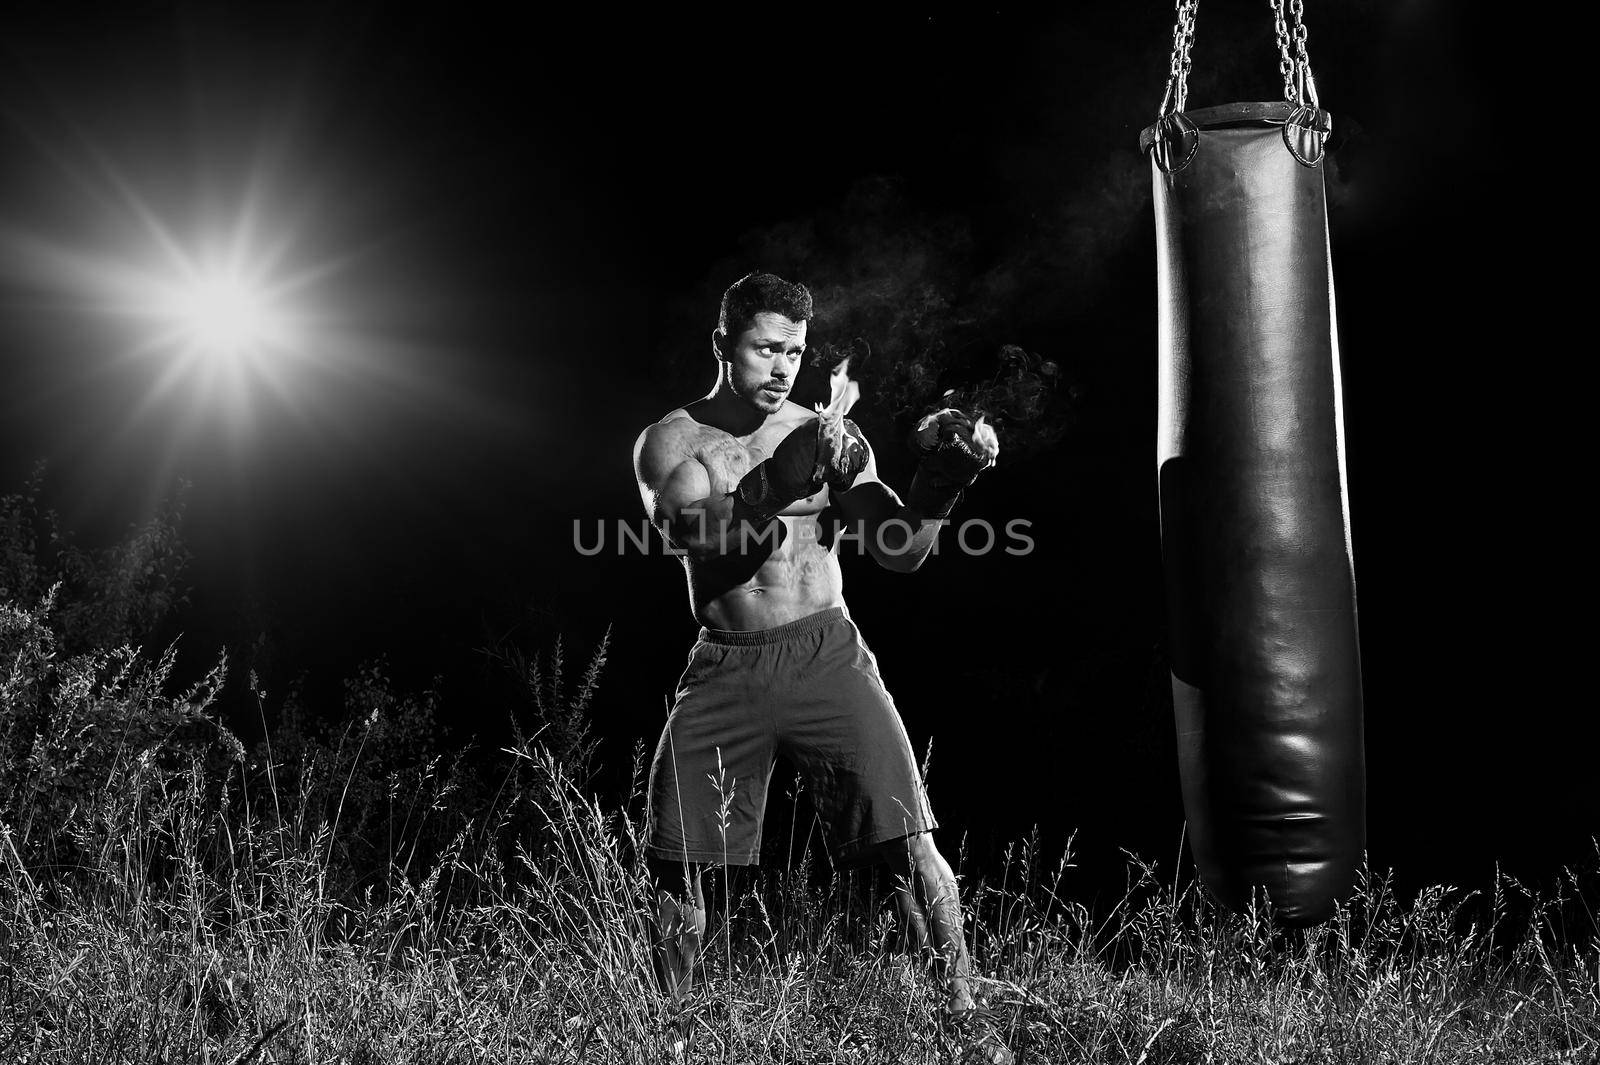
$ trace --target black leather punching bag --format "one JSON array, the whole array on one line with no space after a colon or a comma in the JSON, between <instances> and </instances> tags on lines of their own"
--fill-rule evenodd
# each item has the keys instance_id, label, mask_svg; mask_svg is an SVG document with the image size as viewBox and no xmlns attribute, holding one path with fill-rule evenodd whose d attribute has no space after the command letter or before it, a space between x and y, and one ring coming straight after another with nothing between
<instances>
[{"instance_id":1,"label":"black leather punching bag","mask_svg":"<svg viewBox=\"0 0 1600 1065\"><path fill-rule=\"evenodd\" d=\"M1293 927L1323 921L1352 890L1365 848L1365 787L1361 679L1344 461L1340 369L1321 161L1330 119L1311 102L1235 104L1184 113L1170 82L1163 116L1140 137L1152 157L1160 312L1158 477L1180 772L1191 847L1203 882L1223 904L1238 910L1264 888L1278 920Z\"/></svg>"}]
</instances>

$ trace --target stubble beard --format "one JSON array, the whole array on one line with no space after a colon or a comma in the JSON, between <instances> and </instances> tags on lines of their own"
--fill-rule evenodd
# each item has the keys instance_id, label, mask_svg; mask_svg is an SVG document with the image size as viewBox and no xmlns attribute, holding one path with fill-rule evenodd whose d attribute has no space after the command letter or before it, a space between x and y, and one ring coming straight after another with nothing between
<instances>
[{"instance_id":1,"label":"stubble beard","mask_svg":"<svg viewBox=\"0 0 1600 1065\"><path fill-rule=\"evenodd\" d=\"M775 395L766 389L764 380L756 384L749 390L742 389L734 382L730 380L734 393L754 409L765 415L775 414L782 410L787 396L787 392L781 395Z\"/></svg>"}]
</instances>

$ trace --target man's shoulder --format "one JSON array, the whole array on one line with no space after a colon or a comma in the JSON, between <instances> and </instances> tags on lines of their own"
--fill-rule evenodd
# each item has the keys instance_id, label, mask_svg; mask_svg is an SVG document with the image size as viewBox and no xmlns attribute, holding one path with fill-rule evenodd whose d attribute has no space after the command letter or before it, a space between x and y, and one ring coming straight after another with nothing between
<instances>
[{"instance_id":1,"label":"man's shoulder","mask_svg":"<svg viewBox=\"0 0 1600 1065\"><path fill-rule=\"evenodd\" d=\"M691 438L704 428L685 408L680 407L670 412L641 432L635 443L634 460L636 471L643 477L648 469L674 465L689 452Z\"/></svg>"},{"instance_id":2,"label":"man's shoulder","mask_svg":"<svg viewBox=\"0 0 1600 1065\"><path fill-rule=\"evenodd\" d=\"M680 407L668 413L656 422L646 427L638 436L638 446L642 447L649 443L663 443L679 439L701 427L700 425L685 408Z\"/></svg>"}]
</instances>

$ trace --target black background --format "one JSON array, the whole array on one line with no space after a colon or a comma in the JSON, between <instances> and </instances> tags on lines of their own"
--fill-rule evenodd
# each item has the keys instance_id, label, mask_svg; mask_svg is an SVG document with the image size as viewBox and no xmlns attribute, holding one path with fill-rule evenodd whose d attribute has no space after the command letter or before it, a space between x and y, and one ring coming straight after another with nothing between
<instances>
[{"instance_id":1,"label":"black background","mask_svg":"<svg viewBox=\"0 0 1600 1065\"><path fill-rule=\"evenodd\" d=\"M1119 876L1118 847L1172 862L1181 824L1167 677L1154 471L1155 291L1148 165L1135 146L1161 95L1172 18L1167 4L1095 3L1038 14L1004 8L577 11L282 5L229 15L169 4L37 5L6 18L3 88L5 232L70 230L68 172L90 142L140 175L208 170L224 186L267 118L295 105L288 196L299 173L335 206L313 243L364 249L343 290L393 343L409 389L341 378L318 390L315 420L268 405L243 443L209 423L179 439L180 405L128 422L136 377L100 371L116 335L82 326L13 270L5 294L4 486L48 457L51 499L85 540L108 539L187 475L194 602L171 627L196 671L224 644L279 692L296 673L325 702L357 663L384 653L403 684L442 681L458 739L504 727L491 672L474 649L505 633L532 650L561 632L580 653L612 627L612 659L595 709L614 773L637 736L653 743L694 629L676 562L572 550L573 524L640 520L629 455L639 429L710 386L709 335L721 289L749 268L771 268L817 286L934 285L989 344L1014 343L1059 363L1072 393L1064 439L1000 465L969 497L966 516L1032 521L1029 557L943 555L911 578L846 561L848 596L919 748L934 738L931 787L947 853L966 845L979 866L1036 823L1049 847L1077 828L1088 876ZM1579 446L1589 299L1577 262L1589 227L1581 125L1550 19L1448 3L1308 4L1311 57L1343 142L1330 177L1330 219L1345 377L1351 503L1365 667L1371 859L1408 880L1482 880L1494 862L1534 877L1586 856L1597 827L1587 691L1588 464ZM1190 106L1281 95L1267 4L1236 2L1201 10ZM181 210L183 182L149 196ZM891 483L906 469L878 440Z\"/></svg>"}]
</instances>

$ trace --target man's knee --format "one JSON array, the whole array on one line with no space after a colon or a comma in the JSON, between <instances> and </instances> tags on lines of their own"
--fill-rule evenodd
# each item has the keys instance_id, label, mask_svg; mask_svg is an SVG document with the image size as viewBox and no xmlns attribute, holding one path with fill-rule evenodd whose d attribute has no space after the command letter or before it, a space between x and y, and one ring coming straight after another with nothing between
<instances>
[{"instance_id":1,"label":"man's knee","mask_svg":"<svg viewBox=\"0 0 1600 1065\"><path fill-rule=\"evenodd\" d=\"M914 871L926 876L929 869L940 867L943 863L930 832L920 832L876 845L874 857L888 865L892 874L905 877Z\"/></svg>"},{"instance_id":2,"label":"man's knee","mask_svg":"<svg viewBox=\"0 0 1600 1065\"><path fill-rule=\"evenodd\" d=\"M646 859L646 866L654 886L658 892L668 892L682 896L698 896L704 867L700 864L676 859L665 859L652 856Z\"/></svg>"},{"instance_id":3,"label":"man's knee","mask_svg":"<svg viewBox=\"0 0 1600 1065\"><path fill-rule=\"evenodd\" d=\"M658 921L661 935L680 936L686 935L699 938L704 936L707 928L707 913L705 907L695 902L676 898L667 893L662 893L658 900Z\"/></svg>"},{"instance_id":4,"label":"man's knee","mask_svg":"<svg viewBox=\"0 0 1600 1065\"><path fill-rule=\"evenodd\" d=\"M694 896L685 897L664 890L658 892L656 918L658 934L671 940L677 940L688 936L692 942L704 936L707 928L707 910Z\"/></svg>"}]
</instances>

